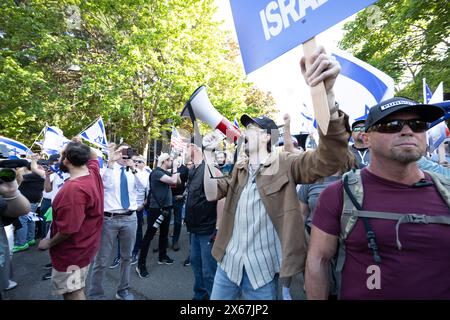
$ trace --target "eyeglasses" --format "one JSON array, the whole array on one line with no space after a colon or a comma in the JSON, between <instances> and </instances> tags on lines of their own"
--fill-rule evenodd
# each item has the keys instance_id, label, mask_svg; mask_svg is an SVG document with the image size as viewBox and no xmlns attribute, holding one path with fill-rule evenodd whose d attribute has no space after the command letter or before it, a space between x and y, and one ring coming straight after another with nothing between
<instances>
[{"instance_id":1,"label":"eyeglasses","mask_svg":"<svg viewBox=\"0 0 450 320\"><path fill-rule=\"evenodd\" d=\"M364 132L365 128L364 126L357 126L359 127L355 127L353 128L353 132Z\"/></svg>"},{"instance_id":2,"label":"eyeglasses","mask_svg":"<svg viewBox=\"0 0 450 320\"><path fill-rule=\"evenodd\" d=\"M420 120L390 120L392 121L377 124L373 126L368 130L372 131L376 131L382 133L396 133L401 132L406 123L412 131L416 133L420 133L424 132L428 130L428 123L424 121Z\"/></svg>"},{"instance_id":3,"label":"eyeglasses","mask_svg":"<svg viewBox=\"0 0 450 320\"><path fill-rule=\"evenodd\" d=\"M144 161L138 160L134 160L134 163L144 163Z\"/></svg>"}]
</instances>

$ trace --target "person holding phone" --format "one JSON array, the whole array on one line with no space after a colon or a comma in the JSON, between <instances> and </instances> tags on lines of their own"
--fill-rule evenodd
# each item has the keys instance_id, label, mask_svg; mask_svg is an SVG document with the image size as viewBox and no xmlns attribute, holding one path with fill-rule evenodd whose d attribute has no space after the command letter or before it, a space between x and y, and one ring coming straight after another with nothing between
<instances>
[{"instance_id":1,"label":"person holding phone","mask_svg":"<svg viewBox=\"0 0 450 320\"><path fill-rule=\"evenodd\" d=\"M110 144L109 157L107 168L102 177L104 188L104 219L100 247L99 251L94 261L90 286L88 293L89 299L105 299L105 295L103 285L103 281L105 272L108 267L108 260L113 251L114 241L119 237L120 243L121 261L120 280L115 297L121 300L134 300L134 296L130 291L130 279L131 255L136 236L137 222L136 211L138 207L137 198L137 190L143 187L140 181L136 176L135 164L131 158L133 151L127 144L121 144L116 150L114 144Z\"/></svg>"}]
</instances>

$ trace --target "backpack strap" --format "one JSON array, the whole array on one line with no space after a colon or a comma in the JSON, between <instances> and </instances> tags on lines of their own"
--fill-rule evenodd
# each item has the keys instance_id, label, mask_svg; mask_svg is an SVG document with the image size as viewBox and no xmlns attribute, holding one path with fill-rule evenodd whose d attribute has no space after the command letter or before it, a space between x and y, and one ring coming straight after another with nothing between
<instances>
[{"instance_id":1,"label":"backpack strap","mask_svg":"<svg viewBox=\"0 0 450 320\"><path fill-rule=\"evenodd\" d=\"M399 237L399 231L400 225L404 223L427 224L439 224L450 225L450 216L432 216L421 214L413 213L401 214L388 212L368 211L355 210L351 215L354 216L364 218L372 218L390 220L397 220L396 229L396 241L398 249L402 251L402 246Z\"/></svg>"},{"instance_id":2,"label":"backpack strap","mask_svg":"<svg viewBox=\"0 0 450 320\"><path fill-rule=\"evenodd\" d=\"M363 196L363 187L360 172L360 170L351 170L343 175L342 179L343 181L343 211L341 215L341 232L339 238L339 244L338 255L336 265L336 281L339 294L340 295L341 280L342 272L345 261L345 241L356 224L359 215L352 214L362 210ZM381 262L381 258L378 251L375 234L372 229L367 217L361 217L365 228L368 241L368 247L371 249L375 263L380 264Z\"/></svg>"},{"instance_id":3,"label":"backpack strap","mask_svg":"<svg viewBox=\"0 0 450 320\"><path fill-rule=\"evenodd\" d=\"M341 229L339 239L338 251L335 268L335 278L338 297L340 297L340 292L342 276L342 272L346 257L345 241L357 222L357 216L353 216L351 213L355 211L356 208L346 189L349 189L356 201L360 204L362 204L363 196L362 184L359 188L358 183L360 180L360 169L348 171L342 175L342 182L344 186L343 199L343 209L340 222Z\"/></svg>"},{"instance_id":4,"label":"backpack strap","mask_svg":"<svg viewBox=\"0 0 450 320\"><path fill-rule=\"evenodd\" d=\"M439 193L448 206L450 212L450 179L440 174L430 171L426 170L422 170L425 172L430 175Z\"/></svg>"},{"instance_id":5,"label":"backpack strap","mask_svg":"<svg viewBox=\"0 0 450 320\"><path fill-rule=\"evenodd\" d=\"M364 193L361 181L360 170L352 170L345 173L342 177L344 187L343 200L343 211L341 217L341 231L340 238L343 240L347 239L348 236L353 229L357 221L357 217L350 215L358 207L355 207L355 200L360 207L362 207Z\"/></svg>"}]
</instances>

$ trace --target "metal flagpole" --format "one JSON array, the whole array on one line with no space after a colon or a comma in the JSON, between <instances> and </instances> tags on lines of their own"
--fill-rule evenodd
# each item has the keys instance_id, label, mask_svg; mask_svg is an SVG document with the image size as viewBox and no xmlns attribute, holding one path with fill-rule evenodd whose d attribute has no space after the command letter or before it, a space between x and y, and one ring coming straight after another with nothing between
<instances>
[{"instance_id":1,"label":"metal flagpole","mask_svg":"<svg viewBox=\"0 0 450 320\"><path fill-rule=\"evenodd\" d=\"M426 89L426 78L423 78L423 103L426 104L427 104Z\"/></svg>"}]
</instances>

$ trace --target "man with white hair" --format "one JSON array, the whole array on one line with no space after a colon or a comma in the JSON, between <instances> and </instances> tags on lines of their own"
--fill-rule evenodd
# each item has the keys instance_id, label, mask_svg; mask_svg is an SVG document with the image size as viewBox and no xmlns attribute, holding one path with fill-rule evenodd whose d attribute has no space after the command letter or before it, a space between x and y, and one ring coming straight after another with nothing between
<instances>
[{"instance_id":1,"label":"man with white hair","mask_svg":"<svg viewBox=\"0 0 450 320\"><path fill-rule=\"evenodd\" d=\"M144 236L136 270L140 278L147 278L149 274L146 267L146 260L151 241L155 234L157 229L160 228L159 239L159 255L158 264L173 264L174 261L167 255L167 243L172 207L172 194L170 186L181 182L179 172L170 173L169 170L178 168L177 161L173 159L168 153L162 153L158 158L158 163L157 167L150 175L150 192L147 205L148 213L147 221L148 225Z\"/></svg>"}]
</instances>

